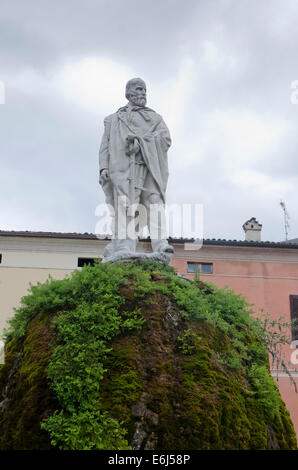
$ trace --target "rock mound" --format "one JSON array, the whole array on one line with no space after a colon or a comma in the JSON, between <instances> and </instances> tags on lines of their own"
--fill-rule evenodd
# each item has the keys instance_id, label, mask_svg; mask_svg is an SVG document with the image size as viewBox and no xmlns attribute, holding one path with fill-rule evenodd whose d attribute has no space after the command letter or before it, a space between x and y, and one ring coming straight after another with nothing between
<instances>
[{"instance_id":1,"label":"rock mound","mask_svg":"<svg viewBox=\"0 0 298 470\"><path fill-rule=\"evenodd\" d=\"M141 449L164 450L235 449L296 449L296 436L287 411L269 371L267 354L259 339L258 326L251 316L245 300L231 291L197 281L189 282L178 277L171 267L150 261L138 262L90 265L61 281L50 280L31 288L30 294L24 298L6 334L6 364L0 368L0 449Z\"/></svg>"}]
</instances>

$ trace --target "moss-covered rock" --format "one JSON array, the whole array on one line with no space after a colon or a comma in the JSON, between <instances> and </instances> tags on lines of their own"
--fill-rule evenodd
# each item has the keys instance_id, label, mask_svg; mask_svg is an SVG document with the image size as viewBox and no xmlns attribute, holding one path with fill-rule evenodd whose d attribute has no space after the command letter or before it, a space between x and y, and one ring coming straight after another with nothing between
<instances>
[{"instance_id":1,"label":"moss-covered rock","mask_svg":"<svg viewBox=\"0 0 298 470\"><path fill-rule=\"evenodd\" d=\"M6 363L0 370L0 449L143 449L166 450L217 449L296 449L296 437L291 420L269 371L267 354L259 339L258 326L251 316L244 298L230 291L197 281L189 282L180 278L167 266L149 262L143 264L127 263L98 264L84 268L63 281L49 281L31 288L31 293L24 298L6 334Z\"/></svg>"}]
</instances>

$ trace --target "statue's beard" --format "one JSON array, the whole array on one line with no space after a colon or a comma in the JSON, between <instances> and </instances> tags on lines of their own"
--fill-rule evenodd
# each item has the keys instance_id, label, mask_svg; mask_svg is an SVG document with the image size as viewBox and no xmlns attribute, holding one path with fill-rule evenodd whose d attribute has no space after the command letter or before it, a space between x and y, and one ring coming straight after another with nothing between
<instances>
[{"instance_id":1,"label":"statue's beard","mask_svg":"<svg viewBox=\"0 0 298 470\"><path fill-rule=\"evenodd\" d=\"M145 106L147 101L146 102L146 97L143 97L131 96L131 98L130 98L132 103L134 104L132 105L143 107Z\"/></svg>"}]
</instances>

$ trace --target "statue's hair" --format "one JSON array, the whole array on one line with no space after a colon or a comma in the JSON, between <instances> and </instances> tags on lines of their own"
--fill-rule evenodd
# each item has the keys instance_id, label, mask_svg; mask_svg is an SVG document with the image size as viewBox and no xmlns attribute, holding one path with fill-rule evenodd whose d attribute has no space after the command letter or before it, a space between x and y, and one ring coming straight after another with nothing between
<instances>
[{"instance_id":1,"label":"statue's hair","mask_svg":"<svg viewBox=\"0 0 298 470\"><path fill-rule=\"evenodd\" d=\"M141 82L145 84L144 80L140 78L133 78L128 81L126 85L125 95L128 100L129 100L129 91L132 86L139 82Z\"/></svg>"}]
</instances>

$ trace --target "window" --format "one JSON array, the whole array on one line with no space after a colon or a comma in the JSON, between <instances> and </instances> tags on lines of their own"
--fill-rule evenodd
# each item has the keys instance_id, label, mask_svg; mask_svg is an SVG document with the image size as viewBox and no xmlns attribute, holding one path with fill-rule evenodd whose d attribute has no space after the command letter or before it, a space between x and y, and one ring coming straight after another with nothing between
<instances>
[{"instance_id":1,"label":"window","mask_svg":"<svg viewBox=\"0 0 298 470\"><path fill-rule=\"evenodd\" d=\"M211 263L201 263L201 271L199 272L204 273L212 274L213 270L213 264Z\"/></svg>"},{"instance_id":2,"label":"window","mask_svg":"<svg viewBox=\"0 0 298 470\"><path fill-rule=\"evenodd\" d=\"M291 328L292 330L292 341L298 340L298 295L290 295L290 305L291 319L292 321L295 320L295 322L292 326Z\"/></svg>"},{"instance_id":3,"label":"window","mask_svg":"<svg viewBox=\"0 0 298 470\"><path fill-rule=\"evenodd\" d=\"M187 272L191 273L195 273L199 271L199 263L193 262L188 262L187 265Z\"/></svg>"},{"instance_id":4,"label":"window","mask_svg":"<svg viewBox=\"0 0 298 470\"><path fill-rule=\"evenodd\" d=\"M188 262L187 265L187 272L190 273L196 273L198 272L204 274L212 274L213 272L213 264L211 263L206 263L192 262Z\"/></svg>"},{"instance_id":5,"label":"window","mask_svg":"<svg viewBox=\"0 0 298 470\"><path fill-rule=\"evenodd\" d=\"M92 265L93 267L95 259L96 258L78 258L78 267L82 267L86 265Z\"/></svg>"}]
</instances>

